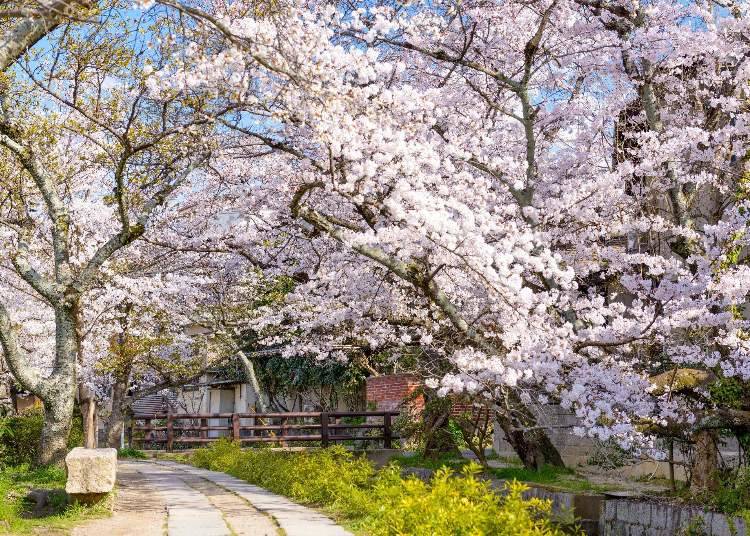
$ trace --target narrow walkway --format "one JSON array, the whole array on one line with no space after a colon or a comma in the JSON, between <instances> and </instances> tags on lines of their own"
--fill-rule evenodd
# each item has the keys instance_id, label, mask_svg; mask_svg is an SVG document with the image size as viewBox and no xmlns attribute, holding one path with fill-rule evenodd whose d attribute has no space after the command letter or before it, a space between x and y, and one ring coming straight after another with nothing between
<instances>
[{"instance_id":1,"label":"narrow walkway","mask_svg":"<svg viewBox=\"0 0 750 536\"><path fill-rule=\"evenodd\" d=\"M118 469L118 491L113 517L92 521L73 530L73 536L164 536L278 536L352 536L348 532L320 513L228 475L171 462L148 462L120 461Z\"/></svg>"}]
</instances>

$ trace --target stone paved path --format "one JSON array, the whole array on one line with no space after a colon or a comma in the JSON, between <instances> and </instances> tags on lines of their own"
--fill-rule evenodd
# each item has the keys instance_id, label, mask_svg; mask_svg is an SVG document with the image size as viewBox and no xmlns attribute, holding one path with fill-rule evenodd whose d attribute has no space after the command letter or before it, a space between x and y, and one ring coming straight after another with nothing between
<instances>
[{"instance_id":1,"label":"stone paved path","mask_svg":"<svg viewBox=\"0 0 750 536\"><path fill-rule=\"evenodd\" d=\"M75 529L73 536L266 536L352 536L348 532L320 513L228 475L170 462L146 462L120 461L118 469L118 492L113 517L92 521Z\"/></svg>"}]
</instances>

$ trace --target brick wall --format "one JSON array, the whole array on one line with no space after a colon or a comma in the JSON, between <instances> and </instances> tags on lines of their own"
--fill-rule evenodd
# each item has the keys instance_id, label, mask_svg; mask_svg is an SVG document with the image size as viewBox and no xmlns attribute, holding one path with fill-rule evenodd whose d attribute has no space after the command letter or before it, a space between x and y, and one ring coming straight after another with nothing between
<instances>
[{"instance_id":1,"label":"brick wall","mask_svg":"<svg viewBox=\"0 0 750 536\"><path fill-rule=\"evenodd\" d=\"M481 420L485 419L489 410L488 408L480 403L474 403L464 400L455 400L452 405L451 410L451 417L463 417L470 415L475 419L481 411Z\"/></svg>"},{"instance_id":2,"label":"brick wall","mask_svg":"<svg viewBox=\"0 0 750 536\"><path fill-rule=\"evenodd\" d=\"M421 384L420 380L414 375L410 374L395 374L368 378L366 384L366 394L368 405L374 404L377 410L397 410L404 402ZM420 411L424 406L423 399L420 397L414 400L413 407Z\"/></svg>"}]
</instances>

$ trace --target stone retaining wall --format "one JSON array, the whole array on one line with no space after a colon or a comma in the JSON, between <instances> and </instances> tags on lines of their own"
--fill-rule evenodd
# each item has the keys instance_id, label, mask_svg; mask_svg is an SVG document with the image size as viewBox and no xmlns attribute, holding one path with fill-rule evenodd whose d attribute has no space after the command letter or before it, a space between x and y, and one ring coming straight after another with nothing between
<instances>
[{"instance_id":1,"label":"stone retaining wall","mask_svg":"<svg viewBox=\"0 0 750 536\"><path fill-rule=\"evenodd\" d=\"M534 405L530 407L536 416L539 425L549 425L547 432L552 442L558 448L567 466L574 466L580 463L585 464L590 456L594 449L594 442L589 438L574 435L571 431L574 426L579 426L580 422L573 412L558 405L549 405ZM512 447L506 441L500 427L496 425L494 435L493 448L498 454L508 456L516 455Z\"/></svg>"},{"instance_id":2,"label":"stone retaining wall","mask_svg":"<svg viewBox=\"0 0 750 536\"><path fill-rule=\"evenodd\" d=\"M564 521L570 521L573 515L586 536L750 536L747 525L742 518L728 516L694 507L677 505L641 498L622 499L600 494L576 493L552 490L531 485L524 495L527 499L532 497L551 501L553 514ZM500 481L493 481L493 487L501 491L504 483Z\"/></svg>"},{"instance_id":3,"label":"stone retaining wall","mask_svg":"<svg viewBox=\"0 0 750 536\"><path fill-rule=\"evenodd\" d=\"M747 536L747 526L741 518L730 518L722 514L709 512L695 508L664 504L630 500L605 500L600 519L600 535L605 536L673 536L677 535L732 536Z\"/></svg>"}]
</instances>

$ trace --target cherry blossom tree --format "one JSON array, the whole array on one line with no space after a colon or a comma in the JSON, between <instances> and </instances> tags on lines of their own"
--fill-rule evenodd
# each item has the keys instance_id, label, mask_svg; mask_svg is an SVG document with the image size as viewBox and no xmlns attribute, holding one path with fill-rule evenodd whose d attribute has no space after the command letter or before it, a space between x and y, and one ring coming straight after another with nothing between
<instances>
[{"instance_id":1,"label":"cherry blossom tree","mask_svg":"<svg viewBox=\"0 0 750 536\"><path fill-rule=\"evenodd\" d=\"M717 407L705 391L708 382L748 378L746 331L746 140L747 28L745 3L544 0L528 2L475 2L328 4L279 3L261 16L243 2L213 4L209 14L198 6L161 2L195 18L189 32L190 62L172 61L149 80L158 99L200 89L223 98L242 113L223 119L225 126L247 138L246 166L231 170L247 184L246 214L269 209L270 230L287 221L290 235L277 235L286 252L299 236L298 262L313 267L309 284L294 294L291 307L317 325L346 321L360 338L420 345L445 353L454 370L432 381L443 392L480 392L494 403L500 426L528 466L560 461L526 405L550 397L575 410L584 425L578 431L603 440L614 436L625 446L650 447L653 427L679 425L709 436L726 420L743 421L745 413ZM686 374L701 378L686 390L677 388L676 378ZM405 311L412 322L395 322ZM673 381L655 380L668 371ZM331 352L325 340L319 351Z\"/></svg>"},{"instance_id":2,"label":"cherry blossom tree","mask_svg":"<svg viewBox=\"0 0 750 536\"><path fill-rule=\"evenodd\" d=\"M174 219L179 201L192 191L211 150L210 106L187 109L179 100L155 102L147 97L143 74L167 52L169 47L148 47L140 27L149 23L148 18L127 19L129 12L114 5L91 7L72 18L60 15L58 31L46 34L43 45L20 55L40 38L39 24L50 30L56 26L37 14L19 25L30 24L28 43L16 50L14 68L3 75L0 145L3 150L0 209L0 297L0 339L5 360L16 381L44 402L45 419L39 463L59 462L64 456L78 382L77 368L83 359L81 346L92 301L108 299L91 291L107 287L107 281L128 267L127 248L147 233L156 219L171 211Z\"/></svg>"}]
</instances>

